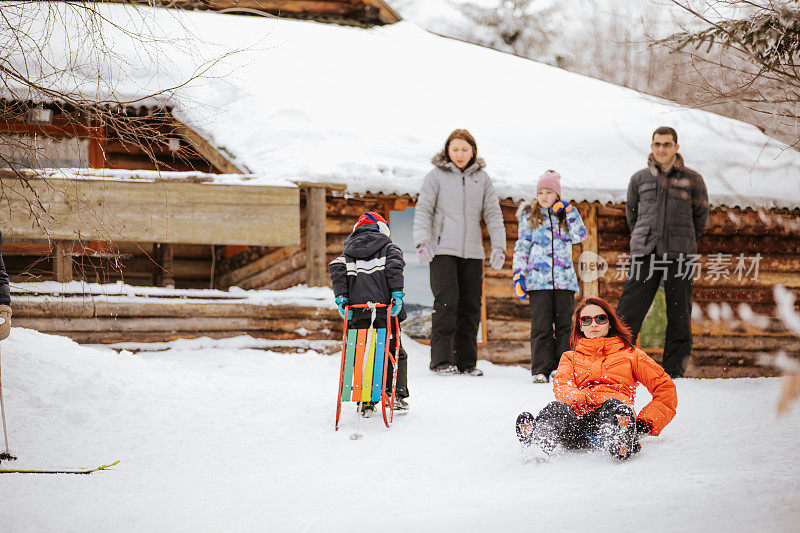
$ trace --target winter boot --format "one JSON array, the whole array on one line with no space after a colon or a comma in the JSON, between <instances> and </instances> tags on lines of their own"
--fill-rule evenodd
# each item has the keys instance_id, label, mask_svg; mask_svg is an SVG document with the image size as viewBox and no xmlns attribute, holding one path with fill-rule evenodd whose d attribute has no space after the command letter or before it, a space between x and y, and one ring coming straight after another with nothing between
<instances>
[{"instance_id":1,"label":"winter boot","mask_svg":"<svg viewBox=\"0 0 800 533\"><path fill-rule=\"evenodd\" d=\"M375 408L376 402L363 402L361 405L361 416L365 418L369 418L376 412Z\"/></svg>"},{"instance_id":2,"label":"winter boot","mask_svg":"<svg viewBox=\"0 0 800 533\"><path fill-rule=\"evenodd\" d=\"M450 375L457 374L458 370L456 366L452 364L448 363L443 363L432 369L432 372L442 375Z\"/></svg>"},{"instance_id":3,"label":"winter boot","mask_svg":"<svg viewBox=\"0 0 800 533\"><path fill-rule=\"evenodd\" d=\"M535 418L530 412L523 412L517 417L516 424L516 434L521 443L525 446L530 446L533 442L533 435L535 427Z\"/></svg>"},{"instance_id":4,"label":"winter boot","mask_svg":"<svg viewBox=\"0 0 800 533\"><path fill-rule=\"evenodd\" d=\"M638 452L641 448L636 437L635 416L632 409L628 408L628 412L622 411L614 415L614 421L612 421L610 427L607 426L604 432L606 436L605 441L608 445L607 449L612 456L621 461L629 459L634 453Z\"/></svg>"},{"instance_id":5,"label":"winter boot","mask_svg":"<svg viewBox=\"0 0 800 533\"><path fill-rule=\"evenodd\" d=\"M532 383L547 383L548 379L546 375L544 374L536 374L532 376Z\"/></svg>"},{"instance_id":6,"label":"winter boot","mask_svg":"<svg viewBox=\"0 0 800 533\"><path fill-rule=\"evenodd\" d=\"M399 397L395 397L394 406L394 411L408 411L409 409L409 405L407 401L403 398Z\"/></svg>"}]
</instances>

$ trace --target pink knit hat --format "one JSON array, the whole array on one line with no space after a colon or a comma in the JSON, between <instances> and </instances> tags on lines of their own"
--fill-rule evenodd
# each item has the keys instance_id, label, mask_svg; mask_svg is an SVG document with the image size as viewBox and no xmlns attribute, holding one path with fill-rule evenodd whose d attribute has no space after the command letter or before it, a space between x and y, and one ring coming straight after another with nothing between
<instances>
[{"instance_id":1,"label":"pink knit hat","mask_svg":"<svg viewBox=\"0 0 800 533\"><path fill-rule=\"evenodd\" d=\"M555 192L561 198L561 185L560 183L561 175L554 170L547 170L543 175L539 177L537 184L537 192L542 189L549 189Z\"/></svg>"}]
</instances>

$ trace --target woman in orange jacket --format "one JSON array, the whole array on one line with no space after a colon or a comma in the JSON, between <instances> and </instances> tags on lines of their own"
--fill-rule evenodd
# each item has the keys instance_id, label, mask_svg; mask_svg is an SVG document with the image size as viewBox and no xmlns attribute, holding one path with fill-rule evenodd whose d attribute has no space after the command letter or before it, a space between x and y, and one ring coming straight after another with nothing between
<instances>
[{"instance_id":1,"label":"woman in orange jacket","mask_svg":"<svg viewBox=\"0 0 800 533\"><path fill-rule=\"evenodd\" d=\"M630 331L605 300L598 298L587 298L578 306L573 323L571 338L572 350L563 353L553 381L556 401L550 402L535 418L529 411L518 415L516 427L518 437L525 447L536 443L548 455L559 445L569 449L580 449L600 446L620 460L627 459L641 448L638 439L646 435L657 436L676 414L677 398L675 385L663 369L644 352L633 345ZM637 415L633 409L635 391L640 382L651 392L652 400Z\"/></svg>"}]
</instances>

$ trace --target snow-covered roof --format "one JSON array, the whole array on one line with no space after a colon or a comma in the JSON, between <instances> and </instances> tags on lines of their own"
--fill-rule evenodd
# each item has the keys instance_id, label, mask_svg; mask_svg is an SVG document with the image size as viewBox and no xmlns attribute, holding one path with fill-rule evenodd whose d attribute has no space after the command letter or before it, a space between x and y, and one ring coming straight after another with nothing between
<instances>
[{"instance_id":1,"label":"snow-covered roof","mask_svg":"<svg viewBox=\"0 0 800 533\"><path fill-rule=\"evenodd\" d=\"M563 176L564 196L576 201L623 202L631 173L645 166L652 131L661 124L676 127L685 163L704 175L713 204L764 207L800 207L800 153L769 138L752 125L697 110L543 64L431 34L408 22L370 29L342 27L309 22L100 4L97 9L121 27L138 27L154 36L146 44L159 52L146 54L130 37L107 24L118 58L103 67L113 73L116 83L103 86L118 95L142 97L178 84L191 74L209 66L202 76L159 97L173 106L173 113L255 175L247 184L270 184L274 180L347 182L349 193L417 194L431 161L452 129L467 128L474 134L500 197L527 198L534 194L536 178L547 168L557 169ZM55 81L73 86L82 69L69 80Z\"/></svg>"}]
</instances>

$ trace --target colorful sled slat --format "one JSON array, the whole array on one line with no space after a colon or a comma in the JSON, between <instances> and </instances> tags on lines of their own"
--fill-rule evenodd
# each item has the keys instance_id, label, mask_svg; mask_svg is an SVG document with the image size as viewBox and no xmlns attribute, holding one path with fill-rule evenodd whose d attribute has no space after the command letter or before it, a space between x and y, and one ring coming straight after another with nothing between
<instances>
[{"instance_id":1,"label":"colorful sled slat","mask_svg":"<svg viewBox=\"0 0 800 533\"><path fill-rule=\"evenodd\" d=\"M376 330L376 339L374 355L374 368L372 382L372 390L371 401L378 402L381 400L381 391L384 366L386 335L387 330L383 328Z\"/></svg>"},{"instance_id":2,"label":"colorful sled slat","mask_svg":"<svg viewBox=\"0 0 800 533\"><path fill-rule=\"evenodd\" d=\"M361 401L362 384L363 376L363 365L366 347L367 329L358 329L354 366L353 384L351 401Z\"/></svg>"},{"instance_id":3,"label":"colorful sled slat","mask_svg":"<svg viewBox=\"0 0 800 533\"><path fill-rule=\"evenodd\" d=\"M344 403L350 401L351 396L355 353L358 330L349 330L347 334L347 340L345 356L345 361L343 382L341 394L341 399Z\"/></svg>"},{"instance_id":4,"label":"colorful sled slat","mask_svg":"<svg viewBox=\"0 0 800 533\"><path fill-rule=\"evenodd\" d=\"M373 381L372 381L375 358L376 336L376 330L372 329L368 335L370 345L367 348L365 357L363 385L361 399L362 402L367 402L371 401Z\"/></svg>"}]
</instances>

